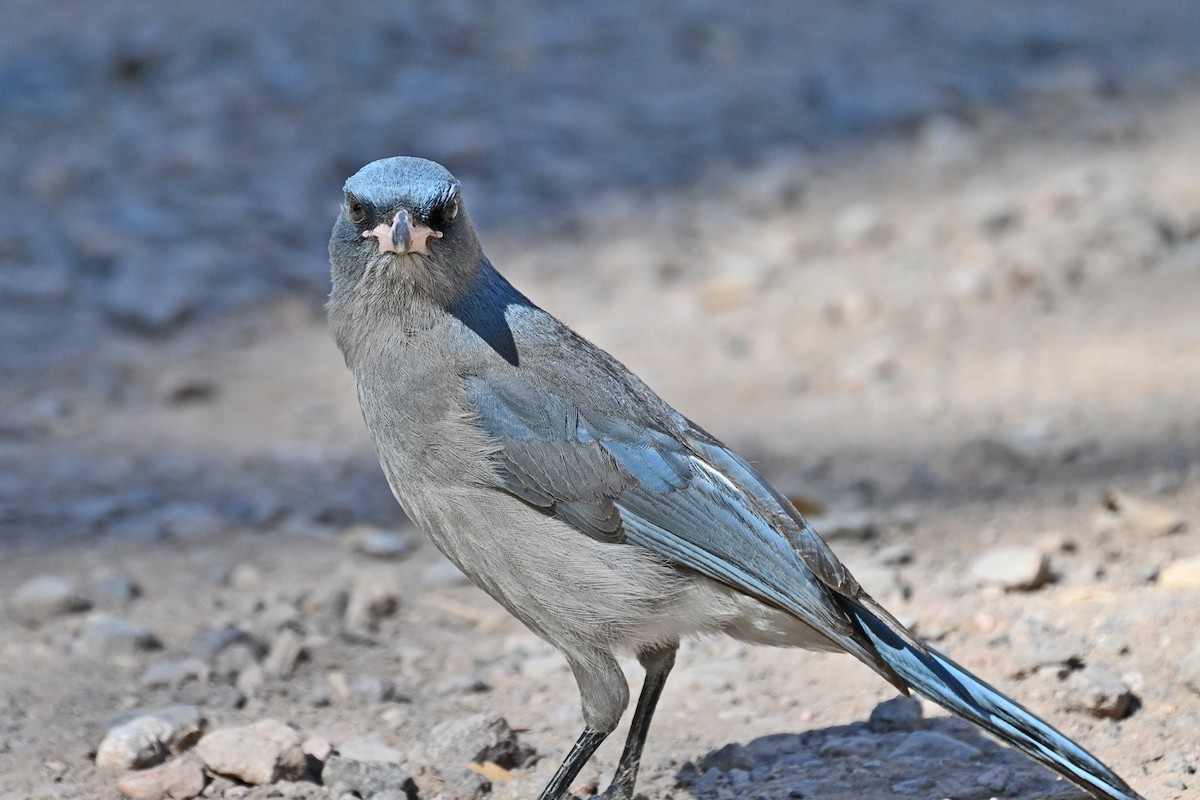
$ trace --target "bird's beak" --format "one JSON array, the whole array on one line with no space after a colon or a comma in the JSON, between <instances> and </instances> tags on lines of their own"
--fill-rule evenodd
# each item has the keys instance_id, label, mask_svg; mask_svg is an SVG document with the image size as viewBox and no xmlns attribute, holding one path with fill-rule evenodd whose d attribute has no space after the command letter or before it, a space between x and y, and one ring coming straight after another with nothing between
<instances>
[{"instance_id":1,"label":"bird's beak","mask_svg":"<svg viewBox=\"0 0 1200 800\"><path fill-rule=\"evenodd\" d=\"M442 237L442 233L434 230L418 221L414 223L407 210L401 209L395 215L390 223L381 223L371 230L363 232L363 238L377 238L380 253L413 254L429 255L428 240Z\"/></svg>"}]
</instances>

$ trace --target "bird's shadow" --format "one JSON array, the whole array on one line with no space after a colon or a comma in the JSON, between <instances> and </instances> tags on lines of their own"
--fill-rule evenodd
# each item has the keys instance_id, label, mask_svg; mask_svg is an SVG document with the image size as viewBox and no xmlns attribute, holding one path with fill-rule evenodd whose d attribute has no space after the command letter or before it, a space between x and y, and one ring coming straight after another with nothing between
<instances>
[{"instance_id":1,"label":"bird's shadow","mask_svg":"<svg viewBox=\"0 0 1200 800\"><path fill-rule=\"evenodd\" d=\"M1017 751L992 742L967 723L951 718L922 719L915 699L899 698L880 705L869 720L797 733L770 734L743 744L729 744L711 751L697 761L685 763L675 774L676 784L698 800L796 800L800 798L827 800L866 800L894 797L937 798L953 797L957 800L987 800L991 798L1038 798L1042 800L1084 800L1087 795Z\"/></svg>"}]
</instances>

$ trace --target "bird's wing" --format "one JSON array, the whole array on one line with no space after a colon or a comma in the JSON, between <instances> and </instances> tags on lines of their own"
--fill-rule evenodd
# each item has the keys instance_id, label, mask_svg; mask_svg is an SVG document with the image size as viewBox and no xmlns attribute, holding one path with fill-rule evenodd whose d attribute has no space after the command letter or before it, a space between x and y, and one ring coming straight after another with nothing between
<instances>
[{"instance_id":1,"label":"bird's wing","mask_svg":"<svg viewBox=\"0 0 1200 800\"><path fill-rule=\"evenodd\" d=\"M497 468L501 488L595 539L641 545L673 561L793 613L873 666L883 666L862 633L833 599L836 593L874 603L787 500L779 496L749 464L678 414L656 426L630 421L629 404L588 399L573 404L548 388L509 375L467 378L467 395L478 425L498 443Z\"/></svg>"}]
</instances>

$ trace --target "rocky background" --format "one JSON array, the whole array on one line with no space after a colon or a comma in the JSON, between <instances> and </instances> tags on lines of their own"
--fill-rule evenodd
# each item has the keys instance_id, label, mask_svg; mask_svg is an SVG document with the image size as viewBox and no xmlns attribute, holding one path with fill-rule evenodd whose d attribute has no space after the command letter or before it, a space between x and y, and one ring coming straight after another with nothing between
<instances>
[{"instance_id":1,"label":"rocky background","mask_svg":"<svg viewBox=\"0 0 1200 800\"><path fill-rule=\"evenodd\" d=\"M1200 783L1200 312L1200 8L1182 0L1092 0L599 3L92 3L8 0L0 49L0 499L0 798L524 798L536 796L579 731L577 695L565 662L455 573L406 521L379 474L346 371L324 328L325 242L345 176L373 158L405 153L441 160L460 177L492 260L532 297L629 364L679 408L752 459L808 513L870 591L917 631L1096 751L1151 800L1191 797ZM870 671L838 656L756 649L714 639L685 645L648 744L640 790L649 798L1080 798L1079 792L923 703L901 700ZM622 727L581 778L577 794L604 788L621 749Z\"/></svg>"}]
</instances>

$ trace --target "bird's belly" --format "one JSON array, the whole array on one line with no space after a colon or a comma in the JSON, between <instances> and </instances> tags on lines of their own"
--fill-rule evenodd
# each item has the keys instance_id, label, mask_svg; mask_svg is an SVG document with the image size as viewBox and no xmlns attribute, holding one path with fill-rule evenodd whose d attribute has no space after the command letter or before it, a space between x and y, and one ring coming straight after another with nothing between
<instances>
[{"instance_id":1,"label":"bird's belly","mask_svg":"<svg viewBox=\"0 0 1200 800\"><path fill-rule=\"evenodd\" d=\"M744 640L767 644L824 648L829 643L796 618L697 574L674 566L655 553L635 545L599 542L503 493L486 488L466 487L430 493L404 492L406 509L438 548L474 582L542 638L567 652L637 652L696 634L724 632Z\"/></svg>"}]
</instances>

